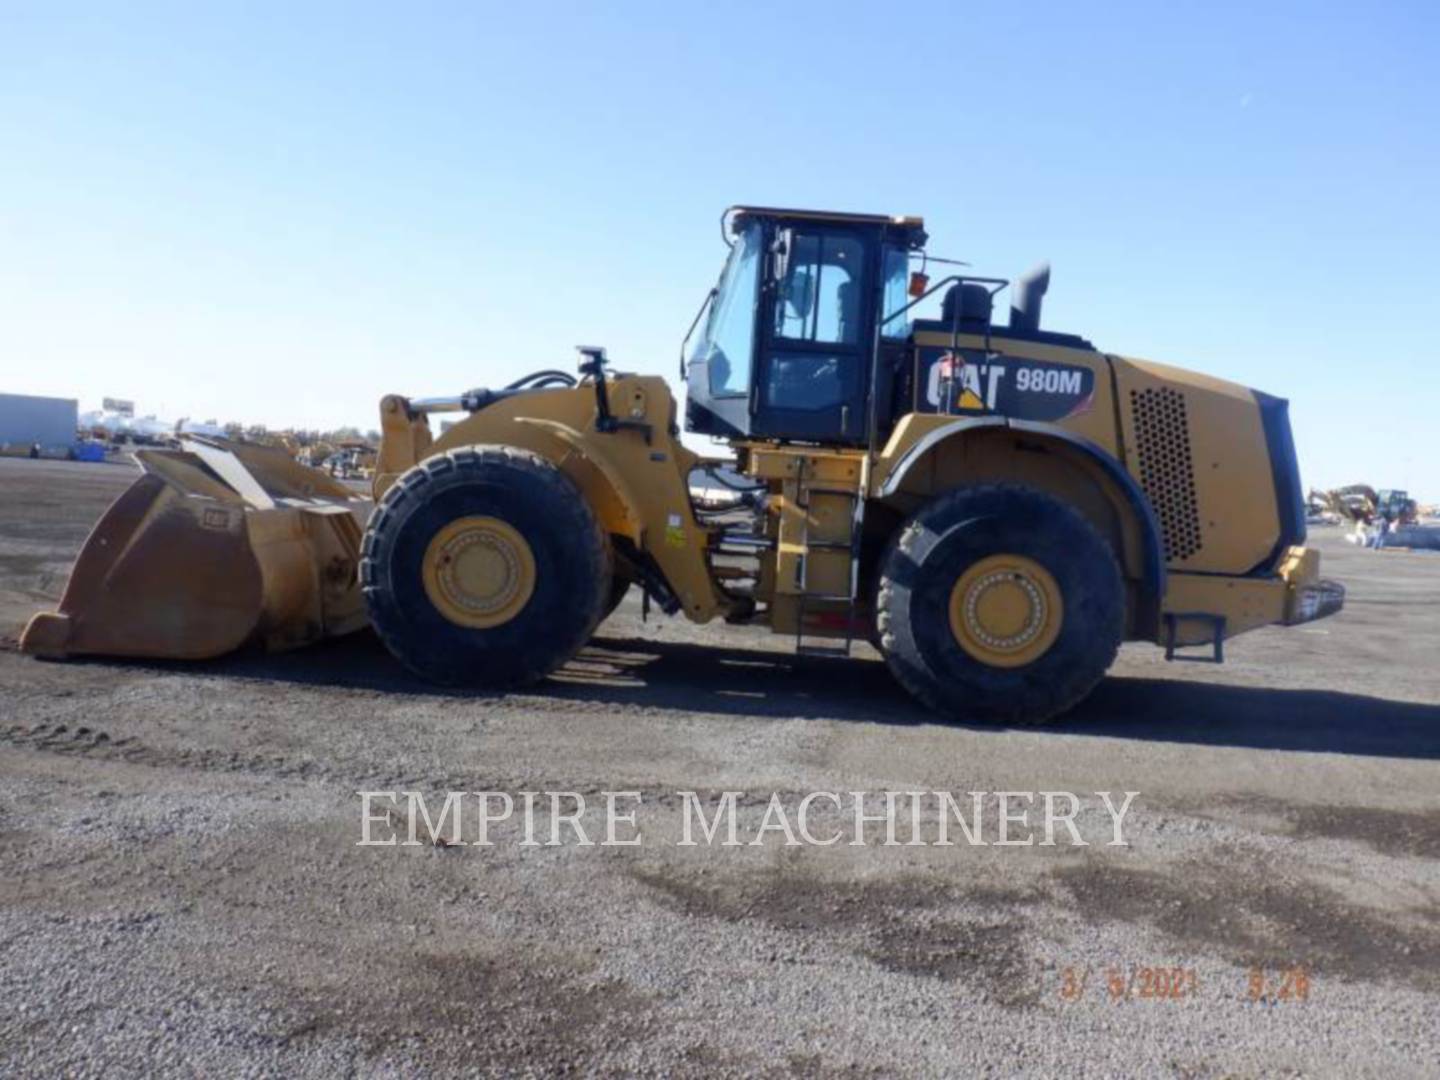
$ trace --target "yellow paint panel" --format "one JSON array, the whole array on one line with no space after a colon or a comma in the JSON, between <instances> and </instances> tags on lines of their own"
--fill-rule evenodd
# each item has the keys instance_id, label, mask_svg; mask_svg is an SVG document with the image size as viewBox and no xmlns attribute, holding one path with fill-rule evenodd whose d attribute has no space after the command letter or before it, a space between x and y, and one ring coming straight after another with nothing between
<instances>
[{"instance_id":1,"label":"yellow paint panel","mask_svg":"<svg viewBox=\"0 0 1440 1080\"><path fill-rule=\"evenodd\" d=\"M1253 628L1283 621L1288 587L1279 578L1251 578L1173 573L1169 577L1163 611L1173 613L1202 613L1224 616L1226 621L1225 634L1227 638ZM1208 622L1199 620L1181 620L1177 628L1177 645L1207 644L1213 636L1213 628ZM1157 643L1164 642L1163 620Z\"/></svg>"}]
</instances>

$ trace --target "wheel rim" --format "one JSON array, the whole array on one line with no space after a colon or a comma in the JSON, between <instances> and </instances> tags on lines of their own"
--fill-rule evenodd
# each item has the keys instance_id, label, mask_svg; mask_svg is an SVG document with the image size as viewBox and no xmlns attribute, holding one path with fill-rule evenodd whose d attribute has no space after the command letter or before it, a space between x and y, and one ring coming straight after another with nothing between
<instances>
[{"instance_id":1,"label":"wheel rim","mask_svg":"<svg viewBox=\"0 0 1440 1080\"><path fill-rule=\"evenodd\" d=\"M499 626L513 619L527 605L536 585L536 568L533 552L524 537L505 521L489 516L470 516L453 521L436 533L427 547L422 566L424 587L432 604L448 620L460 626L483 629Z\"/></svg>"},{"instance_id":2,"label":"wheel rim","mask_svg":"<svg viewBox=\"0 0 1440 1080\"><path fill-rule=\"evenodd\" d=\"M1018 667L1038 659L1054 644L1063 623L1064 612L1061 592L1052 575L1036 561L1022 555L1002 554L986 557L968 567L955 582L949 599L949 618L952 635L963 650L974 659L993 667Z\"/></svg>"}]
</instances>

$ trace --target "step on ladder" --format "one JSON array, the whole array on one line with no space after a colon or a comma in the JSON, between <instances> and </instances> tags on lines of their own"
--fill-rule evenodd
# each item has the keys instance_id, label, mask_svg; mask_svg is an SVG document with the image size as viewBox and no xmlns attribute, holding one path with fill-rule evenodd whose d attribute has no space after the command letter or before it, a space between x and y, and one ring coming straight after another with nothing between
<instances>
[{"instance_id":1,"label":"step on ladder","mask_svg":"<svg viewBox=\"0 0 1440 1080\"><path fill-rule=\"evenodd\" d=\"M802 513L802 554L796 563L796 626L795 653L802 656L847 657L851 655L856 615L860 549L864 508L859 486L852 488L805 486L802 460L801 471L797 478L797 507ZM813 540L809 537L813 496L842 499L850 504L850 527L847 539ZM812 551L845 551L848 561L848 590L842 593L812 592L808 578ZM818 603L845 604L845 636L842 644L836 645L833 638L817 638L815 643L807 643L805 622L808 605Z\"/></svg>"}]
</instances>

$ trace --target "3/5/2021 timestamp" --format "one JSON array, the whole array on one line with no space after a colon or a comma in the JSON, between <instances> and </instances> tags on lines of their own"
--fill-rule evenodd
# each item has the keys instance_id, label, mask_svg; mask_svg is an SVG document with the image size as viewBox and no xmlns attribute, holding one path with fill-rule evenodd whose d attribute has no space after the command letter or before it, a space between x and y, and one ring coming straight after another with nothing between
<instances>
[{"instance_id":1,"label":"3/5/2021 timestamp","mask_svg":"<svg viewBox=\"0 0 1440 1080\"><path fill-rule=\"evenodd\" d=\"M1202 984L1194 968L1182 965L1146 965L1110 965L1097 975L1090 967L1068 966L1061 969L1058 995L1062 1001L1072 1003L1084 1000L1094 984L1103 989L1105 998L1115 1003L1131 1001L1180 1002L1202 997ZM1248 969L1242 985L1234 987L1248 1001L1267 1004L1308 1001L1311 990L1311 979L1305 966L1295 965L1272 968L1256 965ZM1216 994L1225 992L1224 988L1216 986Z\"/></svg>"}]
</instances>

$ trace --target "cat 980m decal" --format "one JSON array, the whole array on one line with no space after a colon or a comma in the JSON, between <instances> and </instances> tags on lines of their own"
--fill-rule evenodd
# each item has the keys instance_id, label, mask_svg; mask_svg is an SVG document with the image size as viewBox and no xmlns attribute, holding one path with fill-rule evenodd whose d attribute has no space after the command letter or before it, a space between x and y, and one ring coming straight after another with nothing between
<instances>
[{"instance_id":1,"label":"cat 980m decal","mask_svg":"<svg viewBox=\"0 0 1440 1080\"><path fill-rule=\"evenodd\" d=\"M938 347L920 348L921 373L919 411L932 412L994 414L1034 421L1056 421L1085 412L1093 404L1094 371L1086 366L1062 364L972 350L954 351Z\"/></svg>"}]
</instances>

